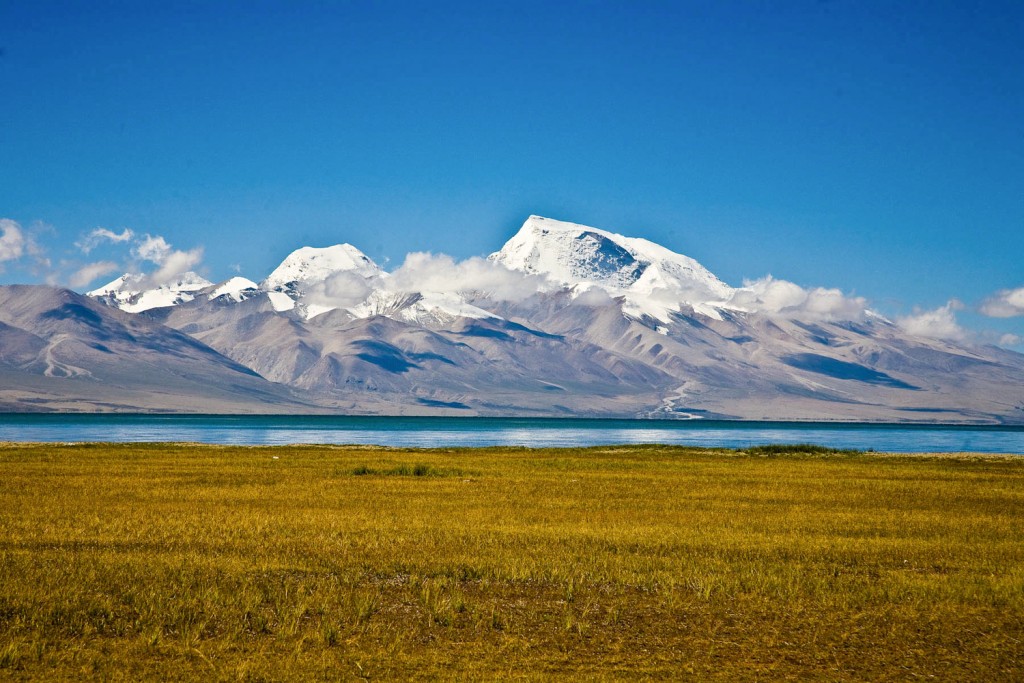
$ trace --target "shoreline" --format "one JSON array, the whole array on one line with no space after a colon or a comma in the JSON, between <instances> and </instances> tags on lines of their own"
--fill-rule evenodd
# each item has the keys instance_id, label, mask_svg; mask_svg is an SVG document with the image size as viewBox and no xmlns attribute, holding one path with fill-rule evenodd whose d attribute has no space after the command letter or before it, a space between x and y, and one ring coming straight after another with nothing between
<instances>
[{"instance_id":1,"label":"shoreline","mask_svg":"<svg viewBox=\"0 0 1024 683\"><path fill-rule=\"evenodd\" d=\"M588 451L599 454L613 454L640 450L674 451L691 455L729 455L733 457L786 457L826 459L831 458L906 458L968 460L1024 460L1024 453L1003 452L997 453L970 451L935 452L931 451L891 451L844 449L832 449L836 453L829 453L828 449L815 453L805 453L798 450L786 451L786 446L799 446L803 444L759 444L759 446L780 449L771 455L760 455L743 448L680 445L655 443L564 446L497 445L487 446L438 445L434 446L393 446L377 444L296 443L288 444L229 444L188 441L72 441L68 442L28 441L0 441L0 448L71 447L182 447L221 450L225 449L266 450L323 449L338 451L420 452L425 453L461 451L474 452L493 452L501 450L520 452L536 452L559 451L576 454Z\"/></svg>"}]
</instances>

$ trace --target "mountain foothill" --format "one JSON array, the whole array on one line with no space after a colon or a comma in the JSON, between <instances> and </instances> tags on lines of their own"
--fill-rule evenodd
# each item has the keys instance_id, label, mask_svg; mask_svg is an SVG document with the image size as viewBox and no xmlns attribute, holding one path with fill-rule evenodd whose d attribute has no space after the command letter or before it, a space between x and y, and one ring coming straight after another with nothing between
<instances>
[{"instance_id":1,"label":"mountain foothill","mask_svg":"<svg viewBox=\"0 0 1024 683\"><path fill-rule=\"evenodd\" d=\"M502 248L488 257L456 262L447 257L416 253L395 271L386 272L352 244L298 248L261 282L237 277L215 284L190 271L160 285L139 274L127 274L87 294L41 284L0 286L0 410L19 412L35 411L628 417L645 418L1024 424L1024 355L997 347L914 335L869 308L864 300L821 288L809 290L778 280L731 287L693 259L650 241L532 215Z\"/></svg>"}]
</instances>

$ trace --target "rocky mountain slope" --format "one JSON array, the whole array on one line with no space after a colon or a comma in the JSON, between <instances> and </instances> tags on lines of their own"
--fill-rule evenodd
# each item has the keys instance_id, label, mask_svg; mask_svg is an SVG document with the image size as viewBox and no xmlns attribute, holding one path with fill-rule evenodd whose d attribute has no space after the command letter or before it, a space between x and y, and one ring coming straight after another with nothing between
<instances>
[{"instance_id":1,"label":"rocky mountain slope","mask_svg":"<svg viewBox=\"0 0 1024 683\"><path fill-rule=\"evenodd\" d=\"M278 399L350 413L635 416L642 417L1024 423L1024 355L989 346L974 346L912 336L862 304L831 289L806 290L780 280L730 287L693 259L653 243L586 226L533 216L491 257L456 263L447 258L413 254L401 268L387 273L352 245L297 249L260 283L237 277L216 285L187 274L178 282L147 290L141 277L125 276L90 294L109 315L98 328L135 321L178 340L189 339L226 363L220 372L246 370ZM25 369L46 355L33 325L0 328ZM73 354L53 356L60 362L96 375L92 364L102 359L77 346ZM148 383L147 374L127 365L117 377ZM257 410L282 413L285 404L257 400ZM70 338L98 333L77 327Z\"/></svg>"},{"instance_id":2,"label":"rocky mountain slope","mask_svg":"<svg viewBox=\"0 0 1024 683\"><path fill-rule=\"evenodd\" d=\"M0 291L0 411L59 410L77 412L133 411L224 412L304 412L312 408L287 387L265 380L249 368L235 362L189 336L141 316L126 313L70 291L46 286L1 286Z\"/></svg>"}]
</instances>

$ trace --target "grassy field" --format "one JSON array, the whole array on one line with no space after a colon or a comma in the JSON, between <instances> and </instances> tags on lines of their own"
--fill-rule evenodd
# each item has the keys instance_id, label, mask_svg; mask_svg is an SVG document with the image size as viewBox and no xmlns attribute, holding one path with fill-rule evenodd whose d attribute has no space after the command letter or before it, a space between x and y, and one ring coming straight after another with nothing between
<instances>
[{"instance_id":1,"label":"grassy field","mask_svg":"<svg viewBox=\"0 0 1024 683\"><path fill-rule=\"evenodd\" d=\"M0 445L0 680L265 680L638 678L752 680L1024 680L1024 459L899 457L846 453L737 452L655 447L548 450L500 449L424 451L350 447L243 448L190 445L6 445Z\"/></svg>"}]
</instances>

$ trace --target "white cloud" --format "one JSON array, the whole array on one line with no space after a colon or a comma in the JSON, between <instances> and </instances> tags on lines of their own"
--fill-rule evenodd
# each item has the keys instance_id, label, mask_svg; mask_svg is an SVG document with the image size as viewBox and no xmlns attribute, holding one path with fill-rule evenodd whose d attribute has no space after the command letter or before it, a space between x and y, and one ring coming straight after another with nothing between
<instances>
[{"instance_id":1,"label":"white cloud","mask_svg":"<svg viewBox=\"0 0 1024 683\"><path fill-rule=\"evenodd\" d=\"M45 276L52 266L50 260L46 257L45 250L36 240L36 234L43 233L53 229L44 223L36 222L27 230L16 221L5 218L0 218L0 273L3 269L3 263L19 260L26 256L32 258L31 269L34 274Z\"/></svg>"},{"instance_id":2,"label":"white cloud","mask_svg":"<svg viewBox=\"0 0 1024 683\"><path fill-rule=\"evenodd\" d=\"M20 259L25 253L29 241L26 236L19 223L13 220L4 218L0 220L0 263Z\"/></svg>"},{"instance_id":3,"label":"white cloud","mask_svg":"<svg viewBox=\"0 0 1024 683\"><path fill-rule=\"evenodd\" d=\"M403 264L384 281L385 288L399 292L453 292L478 293L498 300L521 301L541 290L547 282L538 276L521 273L479 257L473 257L457 263L452 257L442 254L436 255L424 252L408 253Z\"/></svg>"},{"instance_id":4,"label":"white cloud","mask_svg":"<svg viewBox=\"0 0 1024 683\"><path fill-rule=\"evenodd\" d=\"M538 292L548 282L538 276L521 273L479 257L474 257L458 262L448 255L415 252L407 255L402 265L394 271L381 277L365 278L352 272L338 272L314 286L306 293L311 302L320 305L348 308L361 304L376 290L398 294L474 294L488 297L495 300L520 301Z\"/></svg>"},{"instance_id":5,"label":"white cloud","mask_svg":"<svg viewBox=\"0 0 1024 683\"><path fill-rule=\"evenodd\" d=\"M1007 347L1024 345L1024 338L1018 335L1010 333L1006 333L1001 336L999 340L998 345Z\"/></svg>"},{"instance_id":6,"label":"white cloud","mask_svg":"<svg viewBox=\"0 0 1024 683\"><path fill-rule=\"evenodd\" d=\"M916 309L912 315L897 318L896 322L905 331L913 335L936 339L959 341L964 341L968 337L966 330L959 325L956 320L955 311L963 309L963 303L953 298L945 305L932 310L923 310Z\"/></svg>"},{"instance_id":7,"label":"white cloud","mask_svg":"<svg viewBox=\"0 0 1024 683\"><path fill-rule=\"evenodd\" d=\"M581 290L573 300L573 304L593 308L600 308L613 303L613 298L607 291L600 287L592 286Z\"/></svg>"},{"instance_id":8,"label":"white cloud","mask_svg":"<svg viewBox=\"0 0 1024 683\"><path fill-rule=\"evenodd\" d=\"M990 317L1004 318L1020 316L1024 316L1024 287L1013 289L1006 289L998 291L983 302L979 310L983 314Z\"/></svg>"},{"instance_id":9,"label":"white cloud","mask_svg":"<svg viewBox=\"0 0 1024 683\"><path fill-rule=\"evenodd\" d=\"M352 272L342 271L332 275L324 281L313 286L307 295L312 303L325 306L347 308L356 306L366 300L375 285L379 285L379 281L370 280Z\"/></svg>"},{"instance_id":10,"label":"white cloud","mask_svg":"<svg viewBox=\"0 0 1024 683\"><path fill-rule=\"evenodd\" d=\"M69 283L72 287L77 288L86 286L100 276L107 275L118 271L119 267L117 263L110 261L100 261L84 265L72 274L69 279Z\"/></svg>"},{"instance_id":11,"label":"white cloud","mask_svg":"<svg viewBox=\"0 0 1024 683\"><path fill-rule=\"evenodd\" d=\"M201 246L187 251L174 249L170 243L162 236L146 234L140 237L135 237L131 252L131 256L138 260L150 262L158 266L156 271L145 276L141 286L152 287L164 285L172 282L184 273L195 268L202 260L204 251Z\"/></svg>"},{"instance_id":12,"label":"white cloud","mask_svg":"<svg viewBox=\"0 0 1024 683\"><path fill-rule=\"evenodd\" d=\"M107 241L115 243L123 243L132 239L134 235L133 231L126 227L121 233L117 233L105 228L97 227L75 244L83 253L88 254L102 242Z\"/></svg>"},{"instance_id":13,"label":"white cloud","mask_svg":"<svg viewBox=\"0 0 1024 683\"><path fill-rule=\"evenodd\" d=\"M148 280L151 285L158 286L170 283L183 273L193 269L202 260L203 248L199 247L188 251L169 250L166 254L161 256L162 260L158 262L160 266L157 271L148 276Z\"/></svg>"},{"instance_id":14,"label":"white cloud","mask_svg":"<svg viewBox=\"0 0 1024 683\"><path fill-rule=\"evenodd\" d=\"M730 306L746 311L821 320L858 320L864 317L867 310L867 301L862 297L844 295L840 290L819 287L807 289L789 281L776 279L770 275L755 281L745 281L743 288L737 288L726 303Z\"/></svg>"},{"instance_id":15,"label":"white cloud","mask_svg":"<svg viewBox=\"0 0 1024 683\"><path fill-rule=\"evenodd\" d=\"M134 257L154 263L161 266L169 257L173 251L170 244L161 236L153 236L146 234L141 239L137 240L131 252Z\"/></svg>"},{"instance_id":16,"label":"white cloud","mask_svg":"<svg viewBox=\"0 0 1024 683\"><path fill-rule=\"evenodd\" d=\"M448 255L423 252L409 253L400 267L388 275L370 280L348 273L339 273L312 288L308 294L313 303L332 306L351 307L363 302L374 288L397 293L438 293L477 294L496 300L519 302L556 285L543 277L509 269L503 265L478 257L457 261ZM865 298L847 296L837 289L816 288L806 289L793 283L768 277L745 283L745 287L736 290L727 305L748 311L820 320L858 320L863 318L868 307ZM601 288L591 287L575 296L574 303L586 306L601 306L611 302L611 296ZM690 294L681 296L677 289L660 288L646 293L645 297L666 305L675 305ZM693 301L707 300L707 292L693 292Z\"/></svg>"},{"instance_id":17,"label":"white cloud","mask_svg":"<svg viewBox=\"0 0 1024 683\"><path fill-rule=\"evenodd\" d=\"M116 260L105 260L86 263L62 260L57 268L53 266L44 249L36 239L36 235L54 232L53 228L43 223L35 223L27 230L14 220L0 217L0 271L4 262L29 258L32 271L49 284L66 283L73 287L82 287L98 277L121 269L136 276L141 286L152 287L170 283L188 270L196 269L203 257L203 247L186 250L176 250L162 235L138 235L130 228L123 228L120 233L98 226L75 243L76 247L87 254L102 243L110 243L130 249L130 257L120 264ZM155 272L145 274L144 261L156 265Z\"/></svg>"}]
</instances>

